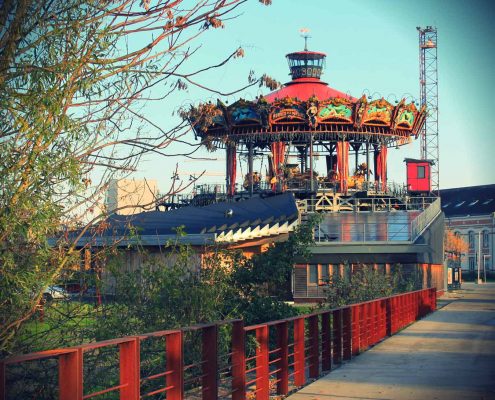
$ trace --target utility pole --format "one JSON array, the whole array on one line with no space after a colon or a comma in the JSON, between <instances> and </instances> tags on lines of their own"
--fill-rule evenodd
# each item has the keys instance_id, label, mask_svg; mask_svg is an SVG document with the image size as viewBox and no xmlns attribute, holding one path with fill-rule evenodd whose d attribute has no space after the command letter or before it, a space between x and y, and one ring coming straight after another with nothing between
<instances>
[{"instance_id":1,"label":"utility pole","mask_svg":"<svg viewBox=\"0 0 495 400\"><path fill-rule=\"evenodd\" d=\"M479 231L478 234L478 266L477 283L479 284L483 282L481 281L480 280L480 270L482 258L481 251L481 231Z\"/></svg>"},{"instance_id":2,"label":"utility pole","mask_svg":"<svg viewBox=\"0 0 495 400\"><path fill-rule=\"evenodd\" d=\"M431 160L434 162L431 166L431 188L434 193L439 194L439 142L438 135L439 131L438 126L438 79L437 56L437 31L436 27L428 26L425 28L417 27L419 34L420 81L420 104L426 106L427 114L426 121L421 131L421 159L426 160Z\"/></svg>"}]
</instances>

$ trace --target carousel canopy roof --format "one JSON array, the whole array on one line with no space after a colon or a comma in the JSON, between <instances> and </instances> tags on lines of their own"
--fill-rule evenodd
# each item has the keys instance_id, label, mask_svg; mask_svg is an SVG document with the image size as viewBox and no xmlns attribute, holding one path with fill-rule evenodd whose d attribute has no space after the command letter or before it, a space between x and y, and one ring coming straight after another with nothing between
<instances>
[{"instance_id":1,"label":"carousel canopy roof","mask_svg":"<svg viewBox=\"0 0 495 400\"><path fill-rule=\"evenodd\" d=\"M205 141L205 145L213 148L224 147L226 143L252 143L261 148L270 143L280 141L290 142L294 144L307 142L311 135L314 140L334 142L343 138L356 143L364 143L385 144L390 147L409 143L413 138L418 136L426 118L426 110L424 106L418 109L413 102L408 103L403 99L394 105L383 98L369 101L364 95L357 99L350 95L332 88L320 79L326 55L320 52L300 51L286 55L293 80L287 83L280 89L252 101L241 99L229 105L223 103L219 100L217 104L204 103L183 112L183 117L189 120L193 127L196 135Z\"/></svg>"},{"instance_id":2,"label":"carousel canopy roof","mask_svg":"<svg viewBox=\"0 0 495 400\"><path fill-rule=\"evenodd\" d=\"M304 101L306 101L312 97L317 97L318 99L337 98L344 98L355 101L356 99L350 95L339 91L331 87L326 83L317 78L299 78L293 80L280 89L273 92L265 96L266 100L271 103L277 99L282 99L287 97L294 98Z\"/></svg>"}]
</instances>

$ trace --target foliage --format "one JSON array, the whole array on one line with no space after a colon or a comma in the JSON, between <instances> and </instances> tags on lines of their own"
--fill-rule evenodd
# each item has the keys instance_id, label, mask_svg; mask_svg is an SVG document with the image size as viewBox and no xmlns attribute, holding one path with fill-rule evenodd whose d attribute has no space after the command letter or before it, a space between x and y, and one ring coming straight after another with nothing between
<instances>
[{"instance_id":1,"label":"foliage","mask_svg":"<svg viewBox=\"0 0 495 400\"><path fill-rule=\"evenodd\" d=\"M446 229L444 236L444 249L447 256L452 258L459 259L468 251L468 244L463 238L455 234L451 229Z\"/></svg>"},{"instance_id":2,"label":"foliage","mask_svg":"<svg viewBox=\"0 0 495 400\"><path fill-rule=\"evenodd\" d=\"M142 112L146 101L167 101L178 91L192 85L207 89L199 80L200 73L223 65L233 58L242 56L242 49L237 49L220 63L188 72L188 61L197 49L192 46L192 42L210 29L223 28L230 16L245 0L209 2L154 0L6 0L0 4L0 143L2 147L0 166L0 352L8 352L13 337L23 322L34 314L44 288L54 280L77 259L76 243L63 233L76 228L83 234L88 226L97 224L107 216L94 210L102 203L104 193L111 179L125 175L135 170L142 156L151 153L169 156L179 155L166 149L187 131L187 124L183 122L165 129L152 121ZM189 183L175 183L164 196L169 196L187 187ZM159 96L152 88L161 87Z\"/></svg>"},{"instance_id":3,"label":"foliage","mask_svg":"<svg viewBox=\"0 0 495 400\"><path fill-rule=\"evenodd\" d=\"M357 265L354 269L347 277L337 276L332 276L328 282L326 303L325 305L331 308L367 301L383 297L388 297L394 294L420 289L419 281L416 276L407 275L402 266L399 265L394 267L389 275L384 272L367 265Z\"/></svg>"}]
</instances>

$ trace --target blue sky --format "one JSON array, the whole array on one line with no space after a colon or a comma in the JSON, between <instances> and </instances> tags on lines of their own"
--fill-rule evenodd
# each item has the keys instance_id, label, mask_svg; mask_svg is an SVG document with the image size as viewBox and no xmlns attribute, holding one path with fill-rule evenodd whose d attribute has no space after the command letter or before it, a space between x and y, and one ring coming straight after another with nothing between
<instances>
[{"instance_id":1,"label":"blue sky","mask_svg":"<svg viewBox=\"0 0 495 400\"><path fill-rule=\"evenodd\" d=\"M285 54L303 49L303 42L298 31L302 26L310 29L309 49L327 53L326 69L322 79L335 88L358 97L366 90L391 99L407 96L419 97L418 26L434 25L438 30L440 182L441 188L478 185L495 183L495 128L491 116L493 112L495 45L495 1L428 0L403 1L399 0L306 0L273 0L272 6L266 7L254 0L249 0L236 20L226 21L226 28L208 32L195 43L202 46L189 65L190 69L215 63L239 46L243 47L246 55L211 73L202 74L201 83L226 92L245 85L250 69L259 74L266 73L283 83L289 80ZM191 172L198 174L205 169L214 176L224 173L224 151L213 153L201 151L195 155L217 158L217 161L196 161L179 158L149 157L141 163L135 176L158 180L159 187L164 191L168 188L175 163L179 163L181 178L188 179ZM165 128L173 126L176 116L170 115L184 104L208 100L216 101L219 96L191 87L163 103L149 105L147 111L154 121ZM419 140L413 144L389 151L389 180L400 183L405 181L404 157L419 157ZM242 93L222 99L231 102L240 97L251 99L260 94L268 93L267 89L252 88ZM203 177L203 182L223 182L223 176ZM169 153L185 151L182 144L168 149Z\"/></svg>"}]
</instances>

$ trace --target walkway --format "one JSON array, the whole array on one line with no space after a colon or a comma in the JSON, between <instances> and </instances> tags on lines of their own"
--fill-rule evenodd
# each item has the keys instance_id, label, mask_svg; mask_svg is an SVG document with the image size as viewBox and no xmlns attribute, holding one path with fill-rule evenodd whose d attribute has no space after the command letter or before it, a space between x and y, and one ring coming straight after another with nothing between
<instances>
[{"instance_id":1,"label":"walkway","mask_svg":"<svg viewBox=\"0 0 495 400\"><path fill-rule=\"evenodd\" d=\"M462 290L447 295L442 299L453 300L440 310L389 338L329 374L288 397L289 400L370 399L382 400L401 399L442 400L473 399L482 400L495 399L495 283L489 283L484 285L464 284Z\"/></svg>"}]
</instances>

